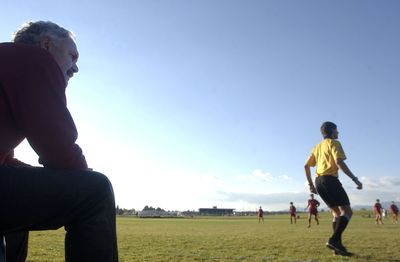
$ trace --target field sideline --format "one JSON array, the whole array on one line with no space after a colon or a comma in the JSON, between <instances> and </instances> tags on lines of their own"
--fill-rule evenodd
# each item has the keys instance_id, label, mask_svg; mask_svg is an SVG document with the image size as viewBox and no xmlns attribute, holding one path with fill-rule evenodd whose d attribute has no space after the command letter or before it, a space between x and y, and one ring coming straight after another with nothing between
<instances>
[{"instance_id":1,"label":"field sideline","mask_svg":"<svg viewBox=\"0 0 400 262\"><path fill-rule=\"evenodd\" d=\"M350 251L356 253L352 258L335 256L325 247L325 243L331 232L331 218L330 213L322 213L318 227L313 220L312 228L307 228L307 221L303 213L301 218L295 226L290 224L288 215L281 215L267 216L264 223L258 223L257 217L203 217L172 219L141 219L133 217L117 217L117 224L120 261L286 261L400 261L400 224L393 225L390 218L386 219L386 225L375 226L373 218L363 218L361 213L356 213L344 235L344 243ZM49 231L31 232L28 261L64 261L63 243L64 239L64 229Z\"/></svg>"}]
</instances>

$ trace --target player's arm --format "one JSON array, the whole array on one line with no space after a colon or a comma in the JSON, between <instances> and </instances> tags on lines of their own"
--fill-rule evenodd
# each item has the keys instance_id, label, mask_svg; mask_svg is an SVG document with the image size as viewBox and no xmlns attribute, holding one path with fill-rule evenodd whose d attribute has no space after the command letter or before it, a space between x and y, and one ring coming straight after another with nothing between
<instances>
[{"instance_id":1,"label":"player's arm","mask_svg":"<svg viewBox=\"0 0 400 262\"><path fill-rule=\"evenodd\" d=\"M317 193L312 180L311 173L311 167L316 165L315 157L312 153L309 158L308 158L304 167L306 176L308 183L310 191L310 192L315 194Z\"/></svg>"},{"instance_id":2,"label":"player's arm","mask_svg":"<svg viewBox=\"0 0 400 262\"><path fill-rule=\"evenodd\" d=\"M349 178L353 180L353 182L357 185L357 189L362 189L362 184L358 179L351 171L348 167L347 165L342 158L337 158L336 160L336 164Z\"/></svg>"},{"instance_id":3,"label":"player's arm","mask_svg":"<svg viewBox=\"0 0 400 262\"><path fill-rule=\"evenodd\" d=\"M307 164L303 167L305 168L305 172L309 187L310 191L310 192L315 194L317 193L312 180L311 175L311 170L309 165Z\"/></svg>"},{"instance_id":4,"label":"player's arm","mask_svg":"<svg viewBox=\"0 0 400 262\"><path fill-rule=\"evenodd\" d=\"M308 201L306 208L304 210L306 211L310 206L310 202Z\"/></svg>"}]
</instances>

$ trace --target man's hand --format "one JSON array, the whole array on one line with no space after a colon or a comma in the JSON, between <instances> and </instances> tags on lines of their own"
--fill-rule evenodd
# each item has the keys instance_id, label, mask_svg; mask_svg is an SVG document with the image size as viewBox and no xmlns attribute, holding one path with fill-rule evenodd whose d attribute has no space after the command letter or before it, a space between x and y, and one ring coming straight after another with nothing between
<instances>
[{"instance_id":1,"label":"man's hand","mask_svg":"<svg viewBox=\"0 0 400 262\"><path fill-rule=\"evenodd\" d=\"M309 184L309 188L311 193L317 194L317 192L313 184Z\"/></svg>"},{"instance_id":2,"label":"man's hand","mask_svg":"<svg viewBox=\"0 0 400 262\"><path fill-rule=\"evenodd\" d=\"M360 190L362 189L362 184L358 179L356 176L353 180L356 185L357 185L357 189Z\"/></svg>"}]
</instances>

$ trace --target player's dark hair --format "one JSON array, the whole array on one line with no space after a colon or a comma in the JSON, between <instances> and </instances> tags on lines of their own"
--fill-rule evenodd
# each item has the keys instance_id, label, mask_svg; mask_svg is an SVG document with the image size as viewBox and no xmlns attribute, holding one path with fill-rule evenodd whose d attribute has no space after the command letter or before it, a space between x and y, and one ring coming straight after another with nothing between
<instances>
[{"instance_id":1,"label":"player's dark hair","mask_svg":"<svg viewBox=\"0 0 400 262\"><path fill-rule=\"evenodd\" d=\"M332 138L333 131L338 128L337 127L335 123L327 121L322 124L320 129L321 131L322 136L325 138Z\"/></svg>"}]
</instances>

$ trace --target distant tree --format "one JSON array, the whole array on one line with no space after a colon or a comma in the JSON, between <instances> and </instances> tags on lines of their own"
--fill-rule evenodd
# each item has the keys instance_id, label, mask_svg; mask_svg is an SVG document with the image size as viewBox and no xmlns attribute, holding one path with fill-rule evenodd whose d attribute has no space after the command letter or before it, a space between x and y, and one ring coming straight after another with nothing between
<instances>
[{"instance_id":1,"label":"distant tree","mask_svg":"<svg viewBox=\"0 0 400 262\"><path fill-rule=\"evenodd\" d=\"M143 209L142 211L160 211L165 212L165 210L159 207L155 208L151 206L146 205Z\"/></svg>"},{"instance_id":2,"label":"distant tree","mask_svg":"<svg viewBox=\"0 0 400 262\"><path fill-rule=\"evenodd\" d=\"M146 205L143 209L142 211L155 211L155 208L151 207L153 206L148 206Z\"/></svg>"},{"instance_id":3,"label":"distant tree","mask_svg":"<svg viewBox=\"0 0 400 262\"><path fill-rule=\"evenodd\" d=\"M150 205L150 208L147 204L143 209L142 211L146 211L153 210L153 209Z\"/></svg>"}]
</instances>

